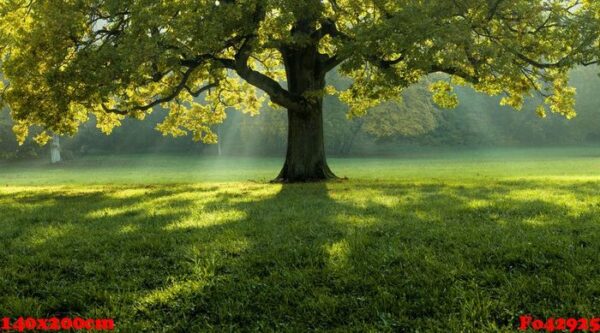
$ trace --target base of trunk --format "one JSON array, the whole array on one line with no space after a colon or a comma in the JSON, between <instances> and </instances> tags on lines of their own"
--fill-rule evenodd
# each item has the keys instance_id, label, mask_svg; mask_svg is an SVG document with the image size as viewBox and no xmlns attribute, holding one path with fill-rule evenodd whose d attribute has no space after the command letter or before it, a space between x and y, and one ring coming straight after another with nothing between
<instances>
[{"instance_id":1,"label":"base of trunk","mask_svg":"<svg viewBox=\"0 0 600 333\"><path fill-rule=\"evenodd\" d=\"M330 169L326 163L319 163L313 166L305 166L301 164L286 162L278 177L271 181L273 183L287 183L310 182L319 182L333 180L339 180L340 178L335 175Z\"/></svg>"},{"instance_id":2,"label":"base of trunk","mask_svg":"<svg viewBox=\"0 0 600 333\"><path fill-rule=\"evenodd\" d=\"M327 164L324 140L323 107L323 96L313 96L303 99L303 102L288 108L288 134L286 158L284 166L274 182L292 183L299 182L317 182L338 179ZM284 55L284 63L286 68L288 89L294 96L305 96L308 92L320 91L325 88L325 72L319 69L319 55L317 47L309 47L301 50L285 50Z\"/></svg>"}]
</instances>

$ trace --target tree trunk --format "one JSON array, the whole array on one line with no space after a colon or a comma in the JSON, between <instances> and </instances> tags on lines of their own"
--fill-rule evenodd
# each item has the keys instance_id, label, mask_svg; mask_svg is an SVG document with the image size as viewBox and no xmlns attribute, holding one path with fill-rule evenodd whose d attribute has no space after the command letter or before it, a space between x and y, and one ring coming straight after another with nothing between
<instances>
[{"instance_id":1,"label":"tree trunk","mask_svg":"<svg viewBox=\"0 0 600 333\"><path fill-rule=\"evenodd\" d=\"M365 117L361 117L361 118L357 120L357 126L353 127L351 135L349 140L346 145L345 143L344 151L344 155L348 155L354 145L354 143L361 130L363 125L365 121Z\"/></svg>"},{"instance_id":2,"label":"tree trunk","mask_svg":"<svg viewBox=\"0 0 600 333\"><path fill-rule=\"evenodd\" d=\"M302 49L287 50L283 52L284 63L286 68L288 88L291 93L306 97L306 103L300 109L288 109L288 136L286 160L282 170L275 181L280 182L301 182L322 181L337 178L330 169L326 160L323 127L323 97L313 92L322 91L325 87L325 73L320 67L319 53L316 46Z\"/></svg>"},{"instance_id":3,"label":"tree trunk","mask_svg":"<svg viewBox=\"0 0 600 333\"><path fill-rule=\"evenodd\" d=\"M221 129L221 125L218 125L217 128L217 135L218 139L217 144L217 153L220 158L222 155L222 145L221 147L222 142Z\"/></svg>"},{"instance_id":4,"label":"tree trunk","mask_svg":"<svg viewBox=\"0 0 600 333\"><path fill-rule=\"evenodd\" d=\"M322 181L337 178L330 169L326 160L323 130L322 108L316 108L310 112L302 113L288 111L288 138L286 160L282 170L276 180L282 182L299 182Z\"/></svg>"},{"instance_id":5,"label":"tree trunk","mask_svg":"<svg viewBox=\"0 0 600 333\"><path fill-rule=\"evenodd\" d=\"M54 164L61 162L60 147L59 135L54 134L52 139L51 148L51 163Z\"/></svg>"}]
</instances>

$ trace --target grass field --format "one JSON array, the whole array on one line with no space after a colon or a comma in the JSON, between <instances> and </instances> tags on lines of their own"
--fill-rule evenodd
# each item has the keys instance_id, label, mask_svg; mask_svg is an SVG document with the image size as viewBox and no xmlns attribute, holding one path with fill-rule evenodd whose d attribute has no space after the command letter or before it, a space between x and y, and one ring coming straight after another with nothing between
<instances>
[{"instance_id":1,"label":"grass field","mask_svg":"<svg viewBox=\"0 0 600 333\"><path fill-rule=\"evenodd\" d=\"M351 180L324 184L274 185L266 182L278 173L280 159L202 159L191 156L131 156L86 158L53 168L43 163L0 164L0 317L33 317L72 316L114 318L119 332L287 331L384 331L513 332L522 313L542 317L600 317L600 149L581 148L577 149L537 149L448 152L438 151L414 152L390 159L331 159L333 170Z\"/></svg>"}]
</instances>

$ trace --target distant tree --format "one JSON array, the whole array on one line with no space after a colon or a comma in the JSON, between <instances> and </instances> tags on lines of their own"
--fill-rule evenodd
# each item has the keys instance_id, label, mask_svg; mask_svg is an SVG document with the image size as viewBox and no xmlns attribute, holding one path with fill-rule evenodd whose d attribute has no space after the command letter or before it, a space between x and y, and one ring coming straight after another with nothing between
<instances>
[{"instance_id":1,"label":"distant tree","mask_svg":"<svg viewBox=\"0 0 600 333\"><path fill-rule=\"evenodd\" d=\"M416 85L405 90L402 96L402 100L398 102L387 102L373 108L364 118L363 127L365 131L375 137L382 138L399 136L404 137L417 136L428 132L434 129L437 125L437 120L435 114L436 110L426 94L423 86Z\"/></svg>"},{"instance_id":2,"label":"distant tree","mask_svg":"<svg viewBox=\"0 0 600 333\"><path fill-rule=\"evenodd\" d=\"M326 96L324 100L324 126L327 151L340 155L348 155L358 139L390 140L401 137L413 137L427 133L437 127L437 116L438 110L434 108L427 87L427 82L425 81L406 89L395 101L386 102L372 108L363 117L349 117L348 107L337 98L333 96ZM265 108L258 116L244 117L240 127L244 144L252 143L262 146L279 148L280 144L285 142L285 138L287 126L284 113L277 109ZM341 78L335 70L327 79L327 83L339 90L343 90L352 83L348 79ZM256 137L262 138L262 142L256 143Z\"/></svg>"},{"instance_id":3,"label":"distant tree","mask_svg":"<svg viewBox=\"0 0 600 333\"><path fill-rule=\"evenodd\" d=\"M50 152L50 159L52 164L60 163L62 161L61 157L61 153L60 138L58 135L54 134L52 137L51 147Z\"/></svg>"},{"instance_id":4,"label":"distant tree","mask_svg":"<svg viewBox=\"0 0 600 333\"><path fill-rule=\"evenodd\" d=\"M244 144L250 144L262 147L262 149L255 149L254 152L263 153L269 153L273 150L278 150L285 147L286 122L285 115L281 110L269 108L265 108L260 114L252 116L243 117L240 122L240 136Z\"/></svg>"},{"instance_id":5,"label":"distant tree","mask_svg":"<svg viewBox=\"0 0 600 333\"><path fill-rule=\"evenodd\" d=\"M108 133L127 116L143 119L155 106L161 105L170 111L159 130L177 136L191 132L195 139L213 143L217 139L211 128L224 120L225 108L232 106L249 113L257 112L264 101L254 88L262 89L274 105L287 109L288 131L286 162L277 179L281 181L306 181L334 178L325 158L322 108L324 93L335 93L325 85L325 74L339 66L341 73L353 79L353 85L340 93L340 98L349 105L351 115L358 116L385 100L393 98L428 74L441 72L451 75L453 82L472 85L478 91L493 95L504 93L503 103L520 109L526 96L537 90L546 95L545 104L551 110L567 117L573 117L574 90L568 87L567 72L576 64L595 63L597 58L600 4L596 1L538 0L459 0L455 1L371 0L186 0L179 1L101 0L56 1L43 0L9 0L0 2L0 54L3 72L10 85L2 90L2 99L11 109L17 136L22 142L30 126L37 125L59 134L74 134L90 113L95 114L100 127ZM439 81L431 85L434 101L444 107L456 106L457 100L448 81ZM193 98L205 93L206 105ZM40 142L49 140L46 133L37 137ZM544 105L536 109L539 114L546 113Z\"/></svg>"},{"instance_id":6,"label":"distant tree","mask_svg":"<svg viewBox=\"0 0 600 333\"><path fill-rule=\"evenodd\" d=\"M598 68L596 67L594 71L581 68L576 69L572 76L572 83L578 87L577 103L578 117L573 122L572 126L577 128L577 133L581 135L580 141L591 141L600 142L600 99L598 93L600 90L600 79L597 74Z\"/></svg>"},{"instance_id":7,"label":"distant tree","mask_svg":"<svg viewBox=\"0 0 600 333\"><path fill-rule=\"evenodd\" d=\"M13 123L10 118L8 110L0 110L0 160L8 160L34 158L42 154L43 148L32 142L19 146L15 139L13 131L12 132ZM33 133L39 133L39 129L32 130Z\"/></svg>"},{"instance_id":8,"label":"distant tree","mask_svg":"<svg viewBox=\"0 0 600 333\"><path fill-rule=\"evenodd\" d=\"M181 152L198 154L203 152L207 145L192 141L189 136L184 136L176 138L167 137L156 131L156 126L163 121L167 113L165 110L157 109L153 113L148 115L142 122L132 118L124 119L119 127L115 128L109 137L97 129L98 124L97 120L93 117L87 122L81 125L77 133L74 137L61 137L61 145L64 151L70 151L76 155L122 153L142 153L165 152Z\"/></svg>"},{"instance_id":9,"label":"distant tree","mask_svg":"<svg viewBox=\"0 0 600 333\"><path fill-rule=\"evenodd\" d=\"M332 97L326 98L324 109L328 112L325 116L325 127L330 139L334 141L336 147L335 151L340 154L348 154L354 145L355 141L363 134L376 139L388 139L400 137L412 137L427 133L437 127L436 112L427 89L428 80L424 80L406 89L391 101L384 102L368 109L364 116L357 116L348 111L348 107L337 98ZM352 86L352 81L339 75L338 71L333 71L328 77L328 83L339 91L343 91Z\"/></svg>"},{"instance_id":10,"label":"distant tree","mask_svg":"<svg viewBox=\"0 0 600 333\"><path fill-rule=\"evenodd\" d=\"M9 136L8 134L10 131L10 120L8 117L8 113L0 109L0 158L8 158L8 149L9 151L8 145L6 141Z\"/></svg>"}]
</instances>

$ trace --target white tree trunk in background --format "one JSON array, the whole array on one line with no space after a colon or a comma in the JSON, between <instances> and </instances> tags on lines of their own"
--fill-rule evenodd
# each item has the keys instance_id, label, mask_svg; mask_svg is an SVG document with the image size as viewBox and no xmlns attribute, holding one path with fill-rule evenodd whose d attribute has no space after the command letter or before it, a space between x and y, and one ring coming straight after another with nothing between
<instances>
[{"instance_id":1,"label":"white tree trunk in background","mask_svg":"<svg viewBox=\"0 0 600 333\"><path fill-rule=\"evenodd\" d=\"M60 147L59 135L54 134L52 139L51 148L51 163L53 164L61 162Z\"/></svg>"},{"instance_id":2,"label":"white tree trunk in background","mask_svg":"<svg viewBox=\"0 0 600 333\"><path fill-rule=\"evenodd\" d=\"M217 144L218 156L222 156L222 148L221 144L222 140L221 133L221 128L219 124L217 128L217 133L218 139Z\"/></svg>"}]
</instances>

